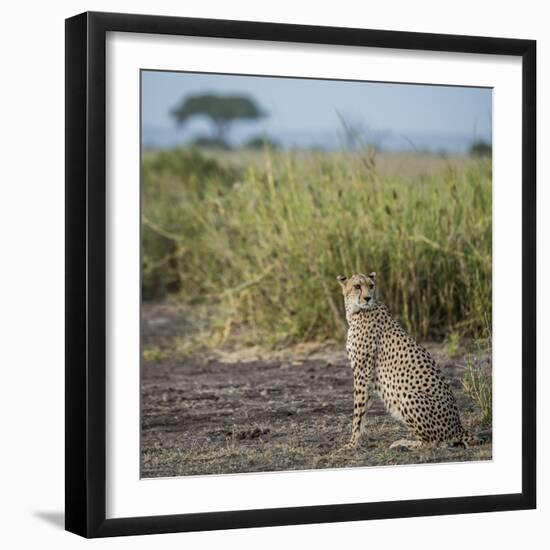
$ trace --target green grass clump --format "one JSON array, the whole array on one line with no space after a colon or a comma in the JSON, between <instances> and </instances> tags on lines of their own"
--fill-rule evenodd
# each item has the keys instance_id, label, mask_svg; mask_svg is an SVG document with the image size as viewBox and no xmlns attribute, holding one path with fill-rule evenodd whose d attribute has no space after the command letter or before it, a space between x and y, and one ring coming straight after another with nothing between
<instances>
[{"instance_id":1,"label":"green grass clump","mask_svg":"<svg viewBox=\"0 0 550 550\"><path fill-rule=\"evenodd\" d=\"M166 360L169 354L166 350L158 346L153 346L143 349L143 357L146 361L157 362L161 362Z\"/></svg>"},{"instance_id":2,"label":"green grass clump","mask_svg":"<svg viewBox=\"0 0 550 550\"><path fill-rule=\"evenodd\" d=\"M218 162L190 150L147 154L142 162L142 277L144 298L160 298L171 292L184 302L218 305L223 313L224 337L237 333L242 339L271 345L339 338L344 334L345 327L337 274L378 271L379 295L409 331L419 338L441 338L450 331L474 338L481 334L491 313L491 159L477 158L459 169L449 161L442 170L424 170L415 176L378 173L373 153L340 154L318 153L305 156L265 150L261 161L238 166Z\"/></svg>"},{"instance_id":3,"label":"green grass clump","mask_svg":"<svg viewBox=\"0 0 550 550\"><path fill-rule=\"evenodd\" d=\"M476 353L466 355L466 366L461 380L464 392L470 397L477 407L480 419L480 423L484 426L492 426L492 339L490 335L489 338L476 341Z\"/></svg>"}]
</instances>

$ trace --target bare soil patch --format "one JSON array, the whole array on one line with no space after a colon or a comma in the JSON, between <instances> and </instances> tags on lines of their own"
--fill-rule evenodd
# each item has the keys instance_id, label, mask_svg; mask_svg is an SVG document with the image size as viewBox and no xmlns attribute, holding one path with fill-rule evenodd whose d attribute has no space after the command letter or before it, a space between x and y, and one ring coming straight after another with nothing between
<instances>
[{"instance_id":1,"label":"bare soil patch","mask_svg":"<svg viewBox=\"0 0 550 550\"><path fill-rule=\"evenodd\" d=\"M175 354L161 354L154 360L142 360L142 427L141 472L143 477L221 474L251 472L485 460L491 459L492 445L490 441L480 447L452 448L389 449L391 442L411 436L409 430L386 413L376 397L367 417L367 432L356 451L337 452L349 439L353 406L353 380L342 344L302 345L286 351L266 353L256 349L240 351L198 352L186 357ZM182 334L189 328L172 307L144 305L142 331L144 348L164 345L174 333ZM449 359L442 345L426 343L426 347L431 351L455 392L464 424L475 432L480 432L475 404L464 394L460 379L464 364L460 355ZM489 440L491 433L482 432Z\"/></svg>"}]
</instances>

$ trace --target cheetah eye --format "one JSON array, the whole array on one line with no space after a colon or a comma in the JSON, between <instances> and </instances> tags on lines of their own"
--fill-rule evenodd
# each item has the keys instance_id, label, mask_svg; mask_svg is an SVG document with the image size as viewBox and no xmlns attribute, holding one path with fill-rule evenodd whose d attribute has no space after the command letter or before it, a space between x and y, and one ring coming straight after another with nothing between
<instances>
[{"instance_id":1,"label":"cheetah eye","mask_svg":"<svg viewBox=\"0 0 550 550\"><path fill-rule=\"evenodd\" d=\"M355 286L354 284L354 288L358 290L362 289L361 288L361 285L360 284L356 284Z\"/></svg>"}]
</instances>

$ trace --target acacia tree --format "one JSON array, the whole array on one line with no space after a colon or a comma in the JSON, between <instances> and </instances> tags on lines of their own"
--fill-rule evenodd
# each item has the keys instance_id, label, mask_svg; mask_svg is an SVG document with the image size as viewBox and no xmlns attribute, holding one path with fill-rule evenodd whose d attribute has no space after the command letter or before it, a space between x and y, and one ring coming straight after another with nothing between
<instances>
[{"instance_id":1,"label":"acacia tree","mask_svg":"<svg viewBox=\"0 0 550 550\"><path fill-rule=\"evenodd\" d=\"M256 104L252 99L244 96L220 96L212 94L201 95L191 96L182 100L178 107L172 110L172 114L178 125L184 125L190 118L198 116L205 116L210 119L214 126L217 141L225 145L230 125L239 120L256 120L266 115Z\"/></svg>"}]
</instances>

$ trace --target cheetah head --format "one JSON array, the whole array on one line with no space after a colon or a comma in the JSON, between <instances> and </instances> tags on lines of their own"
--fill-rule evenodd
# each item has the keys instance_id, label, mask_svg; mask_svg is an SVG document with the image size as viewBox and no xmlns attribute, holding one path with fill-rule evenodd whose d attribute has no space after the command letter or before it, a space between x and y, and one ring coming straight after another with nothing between
<instances>
[{"instance_id":1,"label":"cheetah head","mask_svg":"<svg viewBox=\"0 0 550 550\"><path fill-rule=\"evenodd\" d=\"M355 274L350 277L342 276L338 276L337 279L342 288L342 293L344 297L346 312L352 315L360 311L371 309L375 303L376 279L376 272L371 272L368 276L363 274Z\"/></svg>"}]
</instances>

